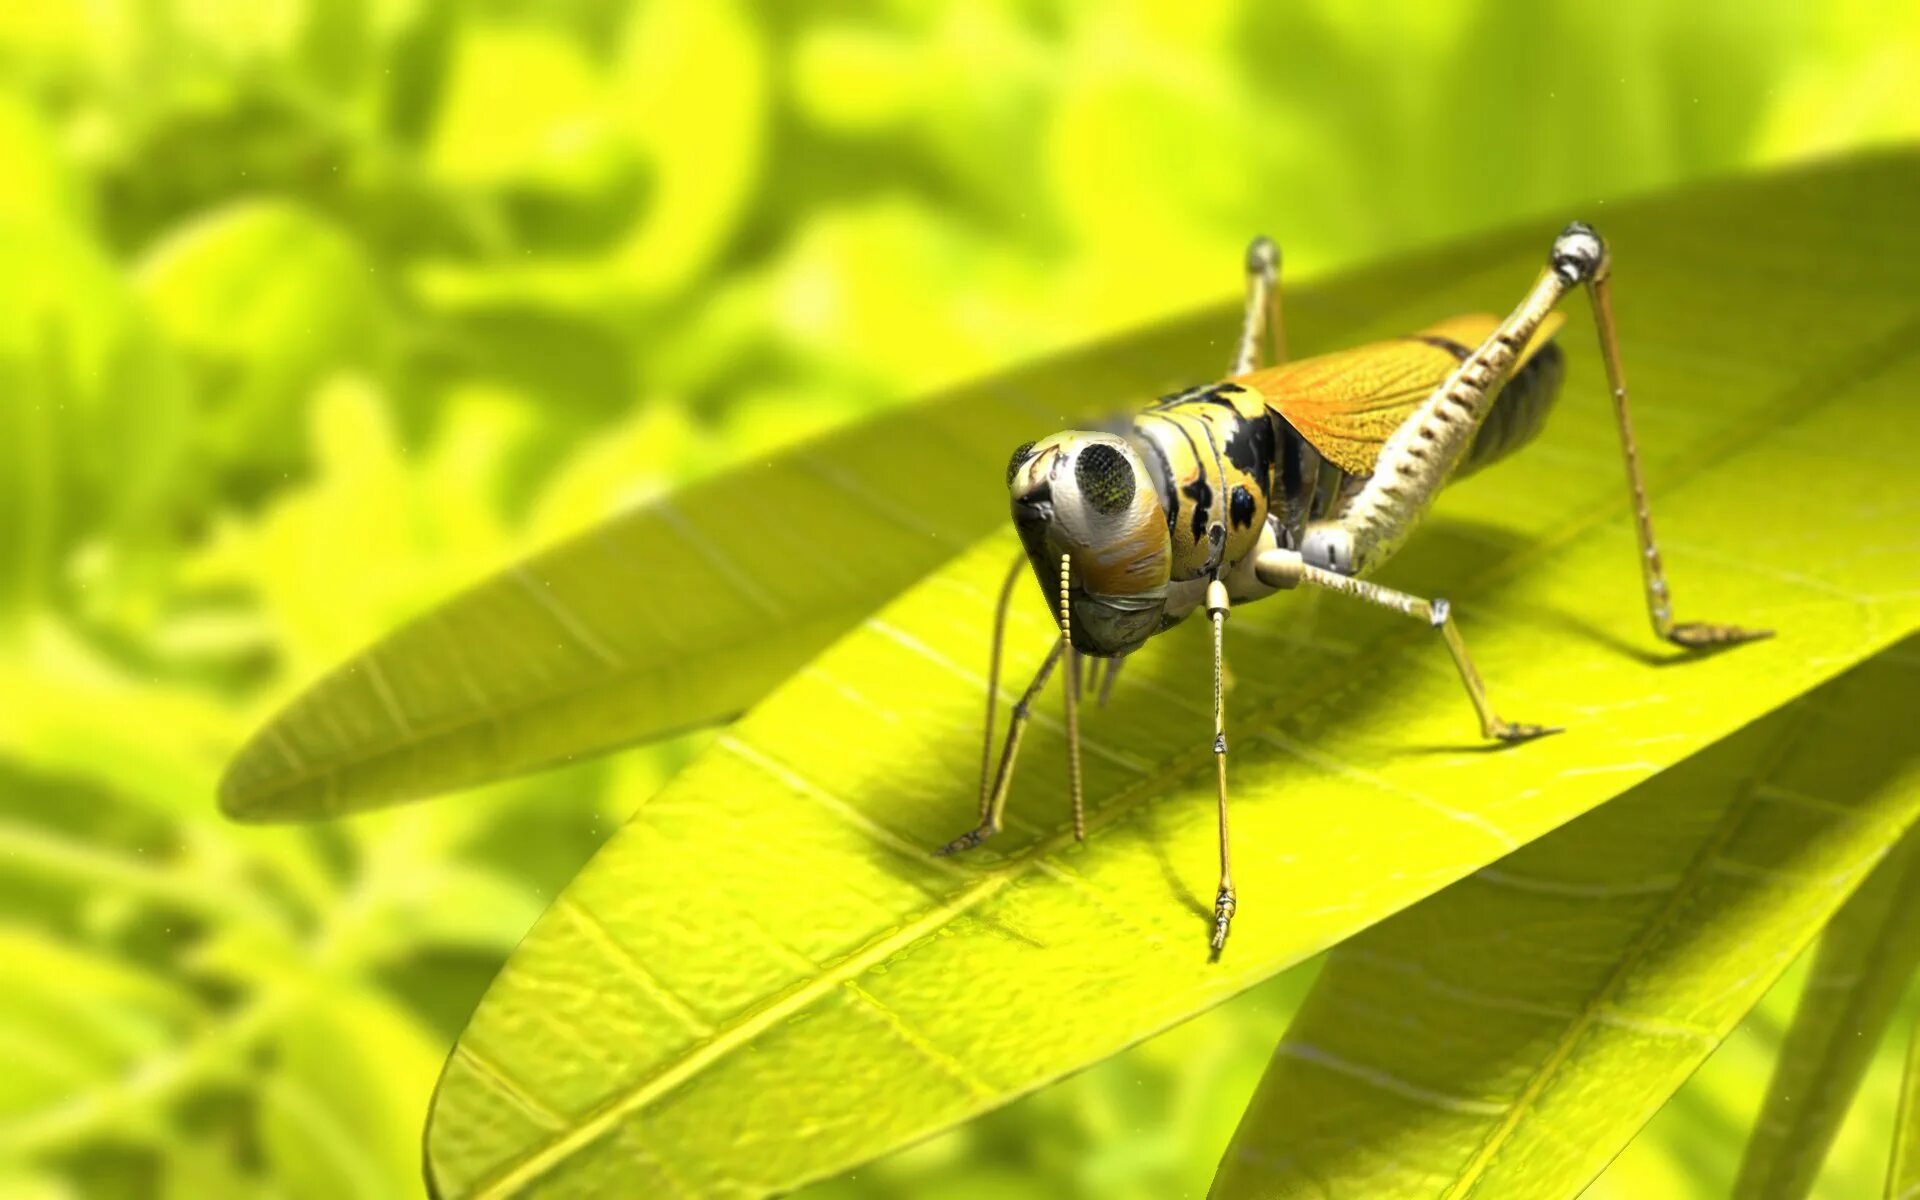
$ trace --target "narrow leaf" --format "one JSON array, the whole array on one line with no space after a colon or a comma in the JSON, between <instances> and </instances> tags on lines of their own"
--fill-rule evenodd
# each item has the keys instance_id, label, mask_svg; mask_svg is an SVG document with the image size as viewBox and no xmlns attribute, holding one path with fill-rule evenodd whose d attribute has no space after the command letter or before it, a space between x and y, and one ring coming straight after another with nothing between
<instances>
[{"instance_id":1,"label":"narrow leaf","mask_svg":"<svg viewBox=\"0 0 1920 1200\"><path fill-rule=\"evenodd\" d=\"M1224 959L1206 960L1216 849L1206 640L1193 626L1131 658L1113 705L1086 718L1090 840L1076 846L1068 827L1058 721L1043 707L1003 835L966 859L934 859L925 852L972 823L991 605L1015 541L993 536L831 648L644 805L524 940L474 1015L440 1083L427 1142L431 1176L444 1196L669 1191L749 1195L792 1188L969 1117L1183 1019L1474 871L1737 729L1901 637L1920 617L1907 560L1916 498L1892 449L1919 426L1913 226L1900 199L1918 180L1912 159L1724 188L1613 213L1623 336L1649 419L1642 433L1681 607L1694 615L1780 626L1780 639L1693 661L1649 650L1605 389L1590 343L1567 338L1569 389L1550 431L1529 453L1460 487L1386 574L1387 582L1451 597L1494 694L1512 718L1567 721L1569 733L1506 753L1485 752L1445 653L1425 626L1337 604L1282 599L1236 612L1230 631L1235 857L1242 909ZM1538 268L1539 251L1491 255L1440 295L1372 315L1364 335L1504 302ZM1054 635L1043 603L1023 592L1008 632L1016 672L1028 671ZM1784 480L1821 479L1783 503Z\"/></svg>"},{"instance_id":2,"label":"narrow leaf","mask_svg":"<svg viewBox=\"0 0 1920 1200\"><path fill-rule=\"evenodd\" d=\"M1906 707L1920 688L1920 665L1888 654L1339 948L1279 1048L1225 1156L1212 1193L1219 1197L1571 1197L1583 1189L1760 998L1920 812L1920 756L1900 736Z\"/></svg>"},{"instance_id":3,"label":"narrow leaf","mask_svg":"<svg viewBox=\"0 0 1920 1200\"><path fill-rule=\"evenodd\" d=\"M1920 1027L1909 1035L1907 1059L1885 1191L1886 1200L1913 1200L1920 1195Z\"/></svg>"},{"instance_id":4,"label":"narrow leaf","mask_svg":"<svg viewBox=\"0 0 1920 1200\"><path fill-rule=\"evenodd\" d=\"M1785 1200L1810 1194L1834 1138L1920 958L1920 837L1909 836L1841 909L1821 937L1814 965L1798 1004L1744 1158L1734 1195L1754 1200Z\"/></svg>"},{"instance_id":5,"label":"narrow leaf","mask_svg":"<svg viewBox=\"0 0 1920 1200\"><path fill-rule=\"evenodd\" d=\"M981 383L737 469L632 511L484 582L364 651L295 699L240 750L220 783L221 806L232 816L259 821L318 817L472 785L726 719L752 703L885 600L1005 520L1004 493L996 486L1013 446L1075 421L1109 414L1222 368L1235 315L1224 308ZM1477 247L1356 274L1289 295L1289 319L1300 336L1334 344L1352 339L1361 314L1417 302L1486 254Z\"/></svg>"}]
</instances>

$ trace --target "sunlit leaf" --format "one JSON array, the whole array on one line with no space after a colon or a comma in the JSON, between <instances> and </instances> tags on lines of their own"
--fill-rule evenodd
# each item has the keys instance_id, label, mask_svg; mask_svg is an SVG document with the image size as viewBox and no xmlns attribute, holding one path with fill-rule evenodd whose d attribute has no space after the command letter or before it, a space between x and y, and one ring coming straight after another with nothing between
<instances>
[{"instance_id":1,"label":"sunlit leaf","mask_svg":"<svg viewBox=\"0 0 1920 1200\"><path fill-rule=\"evenodd\" d=\"M1910 836L1890 855L1838 913L1821 937L1816 958L1766 1094L1766 1103L1751 1135L1734 1194L1737 1198L1796 1199L1809 1195L1831 1144L1920 959L1920 837Z\"/></svg>"},{"instance_id":2,"label":"sunlit leaf","mask_svg":"<svg viewBox=\"0 0 1920 1200\"><path fill-rule=\"evenodd\" d=\"M242 748L221 784L221 803L231 814L256 820L313 817L465 786L727 718L749 705L885 599L1006 519L998 482L1012 447L1062 424L1106 414L1217 370L1234 316L1224 308L1126 340L1022 370L850 428L646 505L497 576L385 639L316 684ZM1475 259L1456 251L1298 291L1290 299L1289 320L1298 337L1345 342L1377 311L1409 311Z\"/></svg>"},{"instance_id":3,"label":"sunlit leaf","mask_svg":"<svg viewBox=\"0 0 1920 1200\"><path fill-rule=\"evenodd\" d=\"M1920 813L1920 755L1899 736L1920 685L1920 663L1888 654L1339 948L1280 1046L1223 1162L1213 1193L1219 1197L1570 1197L1579 1193L1753 1006Z\"/></svg>"},{"instance_id":4,"label":"sunlit leaf","mask_svg":"<svg viewBox=\"0 0 1920 1200\"><path fill-rule=\"evenodd\" d=\"M1894 1145L1888 1169L1885 1193L1887 1200L1911 1200L1920 1194L1920 1037L1910 1033L1906 1067L1894 1137Z\"/></svg>"},{"instance_id":5,"label":"sunlit leaf","mask_svg":"<svg viewBox=\"0 0 1920 1200\"><path fill-rule=\"evenodd\" d=\"M1428 630L1388 615L1282 600L1237 612L1231 626L1235 871L1243 908L1222 962L1204 954L1216 856L1205 640L1190 626L1131 659L1113 705L1086 720L1090 842L1076 847L1067 826L1057 721L1038 721L1006 834L970 859L932 859L926 850L971 824L990 605L1015 543L994 535L910 591L801 671L640 810L525 939L476 1012L442 1079L428 1136L429 1169L445 1196L670 1189L722 1194L782 1191L953 1124L1178 1021L1442 888L1693 753L1888 645L1920 622L1907 558L1917 497L1890 448L1919 426L1911 222L1903 199L1920 164L1903 159L1717 189L1610 213L1629 369L1643 399L1642 443L1682 610L1780 627L1781 638L1691 662L1649 648L1611 419L1590 344L1568 337L1569 394L1538 447L1452 493L1386 578L1452 600L1495 696L1512 716L1568 722L1568 734L1500 754L1482 749L1447 658ZM1504 303L1538 266L1540 248L1489 251L1449 286L1366 314L1353 336L1410 328L1435 313ZM1053 635L1044 606L1024 591L1009 630L1016 672L1029 668ZM1822 479L1782 504L1783 479Z\"/></svg>"}]
</instances>

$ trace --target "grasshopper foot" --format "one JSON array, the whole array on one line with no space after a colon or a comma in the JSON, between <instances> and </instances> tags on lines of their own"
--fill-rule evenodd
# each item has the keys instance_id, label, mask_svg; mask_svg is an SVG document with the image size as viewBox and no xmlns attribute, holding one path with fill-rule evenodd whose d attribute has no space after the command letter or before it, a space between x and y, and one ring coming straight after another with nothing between
<instances>
[{"instance_id":1,"label":"grasshopper foot","mask_svg":"<svg viewBox=\"0 0 1920 1200\"><path fill-rule=\"evenodd\" d=\"M1529 741L1538 738L1564 732L1564 727L1556 727L1533 724L1501 721L1489 731L1489 736L1504 743L1513 744Z\"/></svg>"},{"instance_id":2,"label":"grasshopper foot","mask_svg":"<svg viewBox=\"0 0 1920 1200\"><path fill-rule=\"evenodd\" d=\"M1229 885L1221 888L1217 894L1215 910L1214 930L1210 945L1213 957L1217 959L1224 948L1230 931L1230 926L1237 907L1235 890Z\"/></svg>"},{"instance_id":3,"label":"grasshopper foot","mask_svg":"<svg viewBox=\"0 0 1920 1200\"><path fill-rule=\"evenodd\" d=\"M1703 649L1727 646L1773 637L1773 630L1748 629L1737 626L1698 622L1677 624L1667 632L1667 640L1689 649Z\"/></svg>"},{"instance_id":4,"label":"grasshopper foot","mask_svg":"<svg viewBox=\"0 0 1920 1200\"><path fill-rule=\"evenodd\" d=\"M970 830L935 850L934 855L938 857L950 856L976 847L998 831L998 827L991 824L984 824L974 829Z\"/></svg>"}]
</instances>

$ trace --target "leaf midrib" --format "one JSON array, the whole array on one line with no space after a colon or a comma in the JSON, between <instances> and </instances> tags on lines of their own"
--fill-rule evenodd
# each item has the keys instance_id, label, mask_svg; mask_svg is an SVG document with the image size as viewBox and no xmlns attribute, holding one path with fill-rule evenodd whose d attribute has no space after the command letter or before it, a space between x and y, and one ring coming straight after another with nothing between
<instances>
[{"instance_id":1,"label":"leaf midrib","mask_svg":"<svg viewBox=\"0 0 1920 1200\"><path fill-rule=\"evenodd\" d=\"M1073 833L1065 828L1029 846L1020 856L982 872L975 880L917 918L874 939L819 973L718 1027L714 1036L673 1062L602 1101L583 1120L546 1143L502 1163L471 1195L482 1200L508 1196L542 1177L614 1126L786 1017L994 895L1067 844ZM1660 473L1667 479L1686 479L1791 424L1799 424L1858 386L1918 352L1913 339L1920 333L1920 314L1912 314L1883 337L1844 355L1848 370L1815 370L1785 386L1777 398L1694 448ZM1621 504L1609 500L1597 503L1488 569L1454 594L1473 597L1532 561L1557 550L1626 512ZM1140 793L1155 794L1214 759L1210 745L1168 758L1163 766L1123 789L1086 818L1089 834L1120 818ZM1335 688L1306 686L1247 719L1243 736L1262 734L1288 716L1308 712L1333 699ZM1352 684L1360 675L1377 673L1402 647L1425 634L1422 629L1382 637L1360 663L1345 662L1319 676ZM1449 1191L1449 1200L1465 1200L1467 1192ZM1817 386L1821 392L1815 401L1804 397Z\"/></svg>"}]
</instances>

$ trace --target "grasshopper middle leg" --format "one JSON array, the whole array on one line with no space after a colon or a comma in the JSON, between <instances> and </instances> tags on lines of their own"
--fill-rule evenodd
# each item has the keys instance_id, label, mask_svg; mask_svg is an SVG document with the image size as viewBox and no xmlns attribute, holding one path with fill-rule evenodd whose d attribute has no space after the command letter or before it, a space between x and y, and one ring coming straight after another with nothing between
<instances>
[{"instance_id":1,"label":"grasshopper middle leg","mask_svg":"<svg viewBox=\"0 0 1920 1200\"><path fill-rule=\"evenodd\" d=\"M1505 742L1518 742L1563 731L1558 727L1508 721L1500 717L1491 703L1484 684L1451 617L1450 607L1446 599L1426 599L1360 579L1319 568L1305 562L1296 551L1278 549L1263 552L1255 562L1256 577L1270 586L1288 588L1304 585L1324 588L1425 621L1443 638L1479 719L1483 736Z\"/></svg>"}]
</instances>

